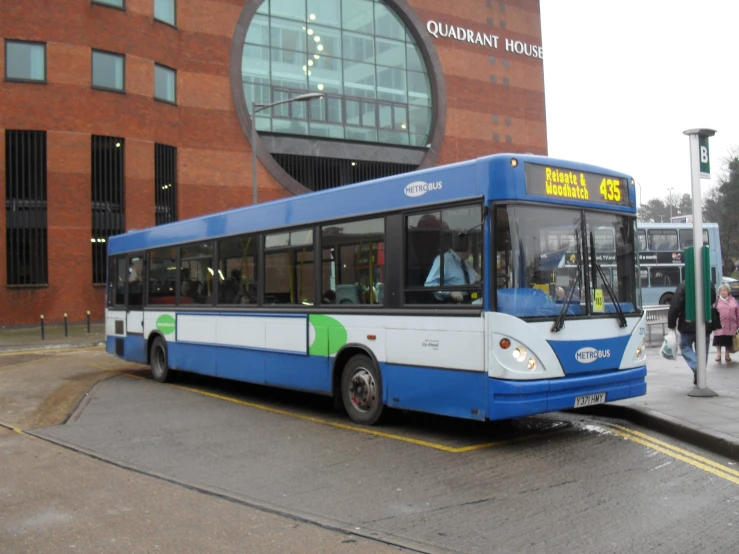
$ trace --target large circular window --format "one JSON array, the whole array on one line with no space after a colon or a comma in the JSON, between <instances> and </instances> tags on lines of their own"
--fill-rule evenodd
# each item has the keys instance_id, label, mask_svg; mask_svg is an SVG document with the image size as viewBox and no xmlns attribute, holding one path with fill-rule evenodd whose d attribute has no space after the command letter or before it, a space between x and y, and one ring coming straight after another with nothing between
<instances>
[{"instance_id":1,"label":"large circular window","mask_svg":"<svg viewBox=\"0 0 739 554\"><path fill-rule=\"evenodd\" d=\"M284 187L295 194L406 172L431 165L437 157L444 131L446 102L440 61L421 21L405 0L247 0L236 27L231 52L231 85L236 111L247 138L252 143L252 114L256 113L256 143L252 145L263 164ZM288 100L307 93L323 93L322 99L305 102L287 102L265 109L265 105Z\"/></svg>"},{"instance_id":2,"label":"large circular window","mask_svg":"<svg viewBox=\"0 0 739 554\"><path fill-rule=\"evenodd\" d=\"M306 92L324 92L324 99L307 103L287 103L257 114L257 131L423 147L428 143L431 115L431 93L428 73L420 51L399 16L382 1L360 0L264 0L248 26L242 58L242 75L248 109L255 102L263 104L284 100Z\"/></svg>"}]
</instances>

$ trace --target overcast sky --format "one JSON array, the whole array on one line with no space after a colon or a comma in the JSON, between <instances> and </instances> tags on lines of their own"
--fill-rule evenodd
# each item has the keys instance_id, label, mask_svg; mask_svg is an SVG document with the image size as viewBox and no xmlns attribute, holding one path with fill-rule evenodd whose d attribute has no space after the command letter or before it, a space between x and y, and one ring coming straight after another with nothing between
<instances>
[{"instance_id":1,"label":"overcast sky","mask_svg":"<svg viewBox=\"0 0 739 554\"><path fill-rule=\"evenodd\" d=\"M540 0L542 28L549 155L591 163L632 175L641 186L642 203L653 197L666 198L668 187L675 187L674 194L691 193L689 141L682 131L692 128L712 128L718 132L710 141L711 181L702 180L703 191L715 185L724 165L721 161L735 148L739 148L739 86L735 65L739 60L739 41L736 29L739 21L739 0Z\"/></svg>"}]
</instances>

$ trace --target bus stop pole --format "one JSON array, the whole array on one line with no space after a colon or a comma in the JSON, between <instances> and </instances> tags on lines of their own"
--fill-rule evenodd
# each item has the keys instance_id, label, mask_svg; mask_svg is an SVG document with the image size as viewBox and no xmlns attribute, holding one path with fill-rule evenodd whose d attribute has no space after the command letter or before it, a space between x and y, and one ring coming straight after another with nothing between
<instances>
[{"instance_id":1,"label":"bus stop pole","mask_svg":"<svg viewBox=\"0 0 739 554\"><path fill-rule=\"evenodd\" d=\"M690 149L693 219L693 239L695 286L695 318L697 366L696 372L697 384L688 396L708 397L717 396L715 392L707 388L706 361L707 356L706 325L705 315L711 306L704 306L703 261L703 232L701 187L700 183L701 175L701 160L699 150L699 138L713 136L715 131L707 129L691 129L683 132L690 138ZM712 283L706 283L705 286L710 287Z\"/></svg>"}]
</instances>

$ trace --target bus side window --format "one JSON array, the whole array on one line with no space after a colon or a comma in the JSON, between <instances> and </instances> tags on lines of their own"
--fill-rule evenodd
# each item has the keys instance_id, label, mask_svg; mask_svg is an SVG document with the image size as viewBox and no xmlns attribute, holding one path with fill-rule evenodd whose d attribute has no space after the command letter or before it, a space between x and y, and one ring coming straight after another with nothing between
<instances>
[{"instance_id":1,"label":"bus side window","mask_svg":"<svg viewBox=\"0 0 739 554\"><path fill-rule=\"evenodd\" d=\"M321 279L322 303L348 306L360 304L384 304L385 263L385 222L383 217L342 223L334 223L321 228L323 249Z\"/></svg>"},{"instance_id":2,"label":"bus side window","mask_svg":"<svg viewBox=\"0 0 739 554\"><path fill-rule=\"evenodd\" d=\"M314 305L314 250L313 229L306 228L292 231L266 235L264 239L265 260L264 279L264 305L280 304L307 305Z\"/></svg>"},{"instance_id":3,"label":"bus side window","mask_svg":"<svg viewBox=\"0 0 739 554\"><path fill-rule=\"evenodd\" d=\"M218 304L257 304L257 263L259 243L257 236L239 236L229 238L219 241L219 268L217 272L218 280Z\"/></svg>"},{"instance_id":4,"label":"bus side window","mask_svg":"<svg viewBox=\"0 0 739 554\"><path fill-rule=\"evenodd\" d=\"M482 212L480 205L470 205L410 216L406 218L405 304L482 304L482 236L481 231ZM420 286L428 290L419 290Z\"/></svg>"},{"instance_id":5,"label":"bus side window","mask_svg":"<svg viewBox=\"0 0 739 554\"><path fill-rule=\"evenodd\" d=\"M213 301L213 255L214 247L213 243L189 245L180 249L180 295L179 300L180 304L190 304L194 303L211 305Z\"/></svg>"},{"instance_id":6,"label":"bus side window","mask_svg":"<svg viewBox=\"0 0 739 554\"><path fill-rule=\"evenodd\" d=\"M676 288L680 281L680 267L650 267L650 281L652 287L661 287Z\"/></svg>"},{"instance_id":7,"label":"bus side window","mask_svg":"<svg viewBox=\"0 0 739 554\"><path fill-rule=\"evenodd\" d=\"M637 230L637 235L639 243L639 251L642 252L647 250L646 232L642 229L641 230Z\"/></svg>"}]
</instances>

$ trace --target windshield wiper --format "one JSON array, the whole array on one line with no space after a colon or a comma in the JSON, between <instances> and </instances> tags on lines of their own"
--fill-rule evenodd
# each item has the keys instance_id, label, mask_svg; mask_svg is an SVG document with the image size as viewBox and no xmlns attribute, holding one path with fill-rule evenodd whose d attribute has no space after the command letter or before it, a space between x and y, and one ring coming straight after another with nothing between
<instances>
[{"instance_id":1,"label":"windshield wiper","mask_svg":"<svg viewBox=\"0 0 739 554\"><path fill-rule=\"evenodd\" d=\"M616 298L613 290L605 276L601 266L596 261L596 254L594 242L594 236L592 232L590 234L590 244L591 264L593 272L593 284L596 285L596 273L599 275L607 291L617 313L620 327L627 327L627 322L619 303Z\"/></svg>"},{"instance_id":2,"label":"windshield wiper","mask_svg":"<svg viewBox=\"0 0 739 554\"><path fill-rule=\"evenodd\" d=\"M550 332L558 332L563 328L566 314L573 296L576 284L580 282L582 267L582 262L579 237L577 230L575 230L577 249L577 256L578 264L575 282L570 288L563 306Z\"/></svg>"}]
</instances>

